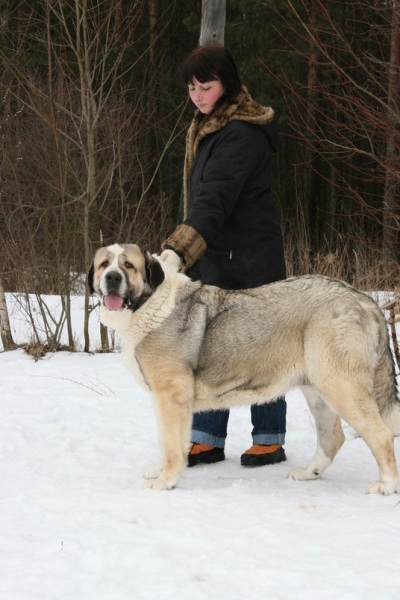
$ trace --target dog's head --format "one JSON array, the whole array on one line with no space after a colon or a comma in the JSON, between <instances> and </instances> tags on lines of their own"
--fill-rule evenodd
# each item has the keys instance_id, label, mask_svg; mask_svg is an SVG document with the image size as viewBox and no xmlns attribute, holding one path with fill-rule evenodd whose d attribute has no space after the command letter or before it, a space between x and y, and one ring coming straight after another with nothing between
<instances>
[{"instance_id":1,"label":"dog's head","mask_svg":"<svg viewBox=\"0 0 400 600\"><path fill-rule=\"evenodd\" d=\"M164 272L159 262L148 253L143 253L139 246L132 244L114 244L107 247L100 248L96 253L88 275L88 285L91 293L96 293L104 307L111 311L117 311L127 308L134 311L141 306L164 280Z\"/></svg>"}]
</instances>

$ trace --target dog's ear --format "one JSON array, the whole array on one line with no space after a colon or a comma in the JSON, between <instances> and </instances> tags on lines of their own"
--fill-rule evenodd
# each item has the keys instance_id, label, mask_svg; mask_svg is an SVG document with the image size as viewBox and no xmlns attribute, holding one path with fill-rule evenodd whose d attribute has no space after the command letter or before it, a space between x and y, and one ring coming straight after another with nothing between
<instances>
[{"instance_id":1,"label":"dog's ear","mask_svg":"<svg viewBox=\"0 0 400 600\"><path fill-rule=\"evenodd\" d=\"M94 279L94 264L93 262L88 273L87 279L87 283L90 293L90 294L94 294L95 292L93 285Z\"/></svg>"},{"instance_id":2,"label":"dog's ear","mask_svg":"<svg viewBox=\"0 0 400 600\"><path fill-rule=\"evenodd\" d=\"M147 281L152 289L155 290L158 286L162 284L165 278L164 272L158 260L156 259L147 251L145 254L145 263L146 277Z\"/></svg>"}]
</instances>

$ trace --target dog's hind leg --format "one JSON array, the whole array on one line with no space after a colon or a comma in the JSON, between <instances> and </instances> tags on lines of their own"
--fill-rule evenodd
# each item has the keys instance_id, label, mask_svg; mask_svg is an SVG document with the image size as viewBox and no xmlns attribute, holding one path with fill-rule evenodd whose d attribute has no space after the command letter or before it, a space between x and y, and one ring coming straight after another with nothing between
<instances>
[{"instance_id":1,"label":"dog's hind leg","mask_svg":"<svg viewBox=\"0 0 400 600\"><path fill-rule=\"evenodd\" d=\"M302 389L314 418L317 432L318 443L316 453L306 468L298 468L291 471L287 476L296 480L311 480L319 478L322 474L332 462L343 443L345 438L342 429L340 417L334 414L325 402L317 390L307 386Z\"/></svg>"},{"instance_id":2,"label":"dog's hind leg","mask_svg":"<svg viewBox=\"0 0 400 600\"><path fill-rule=\"evenodd\" d=\"M361 410L362 419L358 416L354 419L353 413L347 415L343 414L343 418L361 435L373 454L377 462L380 476L380 480L372 484L367 488L366 493L379 493L383 495L389 495L396 492L398 488L398 474L394 450L394 435L384 423L376 407L374 412L366 411L363 406Z\"/></svg>"},{"instance_id":3,"label":"dog's hind leg","mask_svg":"<svg viewBox=\"0 0 400 600\"><path fill-rule=\"evenodd\" d=\"M152 391L155 397L159 443L160 447L160 458L155 468L145 474L150 479L142 487L160 490L170 489L174 487L186 465L190 439L190 432L192 420L193 378L191 374L185 374L180 376L176 374L174 377L160 377L152 384Z\"/></svg>"},{"instance_id":4,"label":"dog's hind leg","mask_svg":"<svg viewBox=\"0 0 400 600\"><path fill-rule=\"evenodd\" d=\"M380 479L367 488L366 493L380 493L386 496L397 491L398 481L398 474L394 451L394 436L391 430L386 426L381 417L375 400L362 380L355 379L351 381L330 382L330 388L324 391L327 401L332 403L345 421L358 432L370 449L378 464Z\"/></svg>"}]
</instances>

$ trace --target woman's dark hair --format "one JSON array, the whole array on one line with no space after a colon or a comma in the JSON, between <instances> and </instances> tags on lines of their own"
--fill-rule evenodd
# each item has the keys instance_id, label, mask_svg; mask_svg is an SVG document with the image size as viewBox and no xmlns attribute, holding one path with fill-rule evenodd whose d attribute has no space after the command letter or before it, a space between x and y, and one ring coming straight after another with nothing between
<instances>
[{"instance_id":1,"label":"woman's dark hair","mask_svg":"<svg viewBox=\"0 0 400 600\"><path fill-rule=\"evenodd\" d=\"M225 101L229 103L233 101L236 97L241 88L241 82L236 65L230 53L225 47L218 45L206 45L195 48L184 61L181 68L181 75L183 82L187 85L192 84L194 79L202 83L219 79L224 87L225 93L218 103L219 104Z\"/></svg>"}]
</instances>

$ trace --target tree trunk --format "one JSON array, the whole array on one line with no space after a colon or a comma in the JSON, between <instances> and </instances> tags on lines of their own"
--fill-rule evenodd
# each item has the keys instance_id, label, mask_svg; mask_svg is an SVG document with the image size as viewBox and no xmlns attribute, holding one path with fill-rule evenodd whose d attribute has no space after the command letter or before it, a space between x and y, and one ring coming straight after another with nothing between
<instances>
[{"instance_id":1,"label":"tree trunk","mask_svg":"<svg viewBox=\"0 0 400 600\"><path fill-rule=\"evenodd\" d=\"M385 250L390 252L394 252L397 237L397 233L400 226L399 218L400 216L397 202L398 182L398 171L399 165L398 150L396 142L398 121L399 82L400 20L400 8L397 2L392 0L392 15L390 49L390 58L388 84L388 105L387 128L386 151L386 168L384 194L383 235L383 242Z\"/></svg>"},{"instance_id":2,"label":"tree trunk","mask_svg":"<svg viewBox=\"0 0 400 600\"><path fill-rule=\"evenodd\" d=\"M201 28L199 41L199 45L212 44L217 44L224 45L224 35L226 15L226 0L202 0L202 7Z\"/></svg>"},{"instance_id":3,"label":"tree trunk","mask_svg":"<svg viewBox=\"0 0 400 600\"><path fill-rule=\"evenodd\" d=\"M305 213L306 231L305 233L308 240L313 240L317 246L319 237L318 218L318 205L316 187L316 176L312 168L312 163L315 158L315 153L312 148L315 141L315 132L317 97L316 91L317 83L317 66L318 54L314 46L311 50L308 62L307 95L306 131L308 144L305 149L304 164L305 162L304 175L304 185L302 201ZM315 16L314 12L312 18L312 23Z\"/></svg>"},{"instance_id":4,"label":"tree trunk","mask_svg":"<svg viewBox=\"0 0 400 600\"><path fill-rule=\"evenodd\" d=\"M0 279L0 329L1 339L3 344L4 350L11 350L16 348L17 346L14 342L12 336L9 319L4 289Z\"/></svg>"},{"instance_id":5,"label":"tree trunk","mask_svg":"<svg viewBox=\"0 0 400 600\"><path fill-rule=\"evenodd\" d=\"M149 16L149 21L150 49L149 47L151 63L154 61L154 57L155 47L157 39L157 33L156 29L157 21L157 8L155 0L149 0L148 12Z\"/></svg>"}]
</instances>

